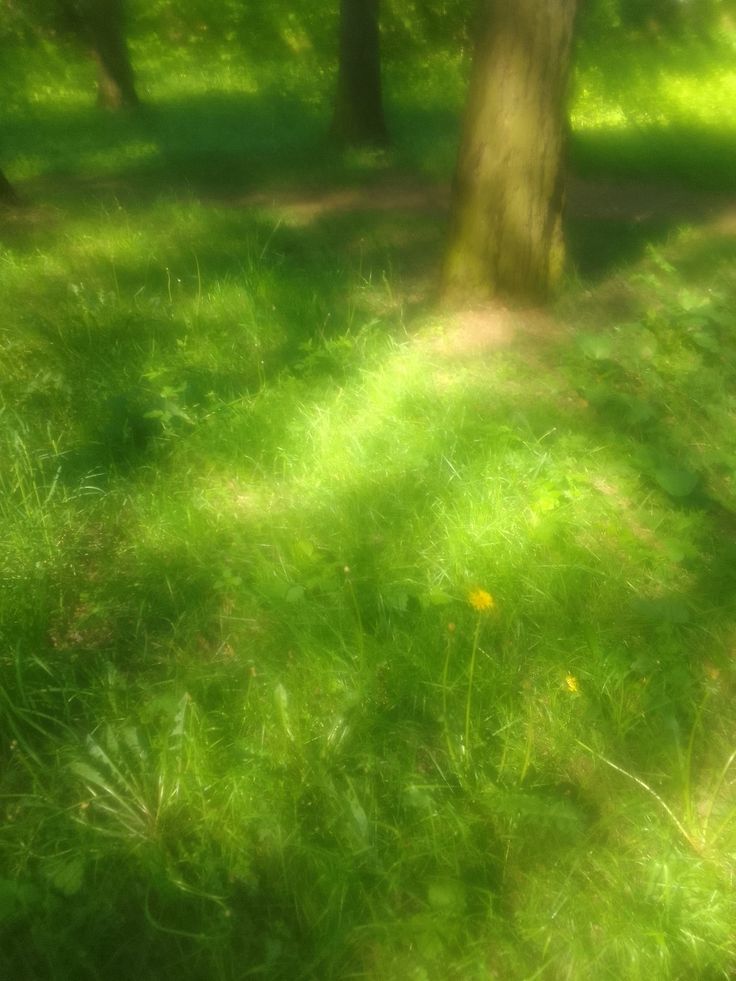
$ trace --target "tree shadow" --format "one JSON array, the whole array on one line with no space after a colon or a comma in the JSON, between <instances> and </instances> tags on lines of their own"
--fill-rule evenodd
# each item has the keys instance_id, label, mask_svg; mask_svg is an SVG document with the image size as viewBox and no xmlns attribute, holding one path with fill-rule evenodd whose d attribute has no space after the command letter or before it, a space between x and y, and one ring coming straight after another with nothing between
<instances>
[{"instance_id":1,"label":"tree shadow","mask_svg":"<svg viewBox=\"0 0 736 981\"><path fill-rule=\"evenodd\" d=\"M263 85L256 94L211 91L147 104L134 113L104 115L91 108L56 110L31 109L28 113L12 115L5 123L7 143L19 158L32 157L41 176L27 184L30 193L36 181L42 186L93 191L97 181L102 193L116 191L127 200L144 200L161 194L244 193L263 187L314 186L324 187L337 182L349 184L377 179L395 158L391 152L339 152L328 139L324 111L310 99L282 93L276 85Z\"/></svg>"},{"instance_id":2,"label":"tree shadow","mask_svg":"<svg viewBox=\"0 0 736 981\"><path fill-rule=\"evenodd\" d=\"M602 176L611 178L644 180L653 183L679 183L704 192L733 192L736 188L736 174L732 163L736 154L736 132L726 124L720 128L692 125L684 121L665 124L638 125L632 122L625 127L583 129L572 132L570 154L575 171L586 177Z\"/></svg>"},{"instance_id":3,"label":"tree shadow","mask_svg":"<svg viewBox=\"0 0 736 981\"><path fill-rule=\"evenodd\" d=\"M643 256L648 246L666 241L668 237L677 227L677 218L645 221L617 220L589 220L567 217L565 224L565 236L570 270L581 282L592 283L599 281L613 270L622 268L635 262Z\"/></svg>"}]
</instances>

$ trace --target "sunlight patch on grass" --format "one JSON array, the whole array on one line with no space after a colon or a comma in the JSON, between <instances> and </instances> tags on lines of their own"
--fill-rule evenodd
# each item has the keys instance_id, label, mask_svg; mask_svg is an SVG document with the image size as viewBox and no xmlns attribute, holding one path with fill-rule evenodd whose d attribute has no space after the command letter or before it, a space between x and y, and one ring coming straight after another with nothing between
<instances>
[{"instance_id":1,"label":"sunlight patch on grass","mask_svg":"<svg viewBox=\"0 0 736 981\"><path fill-rule=\"evenodd\" d=\"M674 75L662 81L662 93L667 113L675 118L699 123L721 130L734 127L734 105L736 98L736 71L721 70L710 77L687 79Z\"/></svg>"},{"instance_id":2,"label":"sunlight patch on grass","mask_svg":"<svg viewBox=\"0 0 736 981\"><path fill-rule=\"evenodd\" d=\"M644 48L634 46L617 51L615 65L610 59L610 54L602 53L597 62L592 59L579 68L571 114L574 128L581 131L599 128L627 129L655 124L664 126L697 125L723 132L734 130L734 99L736 95L736 78L732 66L732 52L728 48L719 49L715 56L696 46L664 54L659 60Z\"/></svg>"}]
</instances>

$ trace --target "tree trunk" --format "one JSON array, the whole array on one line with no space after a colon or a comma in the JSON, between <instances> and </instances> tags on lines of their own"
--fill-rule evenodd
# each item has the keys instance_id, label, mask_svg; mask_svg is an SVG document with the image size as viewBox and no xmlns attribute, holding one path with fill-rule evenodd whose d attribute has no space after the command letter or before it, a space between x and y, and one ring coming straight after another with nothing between
<instances>
[{"instance_id":1,"label":"tree trunk","mask_svg":"<svg viewBox=\"0 0 736 981\"><path fill-rule=\"evenodd\" d=\"M93 56L97 65L98 81L98 102L102 107L110 109L131 108L136 107L139 101L135 88L134 77L130 61L125 33L122 0L97 0L96 4L91 5L87 21Z\"/></svg>"},{"instance_id":2,"label":"tree trunk","mask_svg":"<svg viewBox=\"0 0 736 981\"><path fill-rule=\"evenodd\" d=\"M18 203L18 198L12 186L1 170L0 172L0 204L7 204L14 205Z\"/></svg>"},{"instance_id":3,"label":"tree trunk","mask_svg":"<svg viewBox=\"0 0 736 981\"><path fill-rule=\"evenodd\" d=\"M384 144L387 140L387 130L383 113L381 83L379 19L379 0L341 0L338 80L335 106L331 130L332 136L341 143L351 145Z\"/></svg>"},{"instance_id":4,"label":"tree trunk","mask_svg":"<svg viewBox=\"0 0 736 981\"><path fill-rule=\"evenodd\" d=\"M139 102L134 83L134 76L130 61L125 33L124 0L57 0L62 11L67 29L73 32L89 50L96 64L97 72L98 104L106 109L134 108Z\"/></svg>"},{"instance_id":5,"label":"tree trunk","mask_svg":"<svg viewBox=\"0 0 736 981\"><path fill-rule=\"evenodd\" d=\"M577 0L486 0L479 42L475 54L453 190L450 233L443 275L443 295L450 302L472 304L499 295L523 299L545 297L559 278L563 265L562 213L564 196L563 151L566 115L566 95Z\"/></svg>"}]
</instances>

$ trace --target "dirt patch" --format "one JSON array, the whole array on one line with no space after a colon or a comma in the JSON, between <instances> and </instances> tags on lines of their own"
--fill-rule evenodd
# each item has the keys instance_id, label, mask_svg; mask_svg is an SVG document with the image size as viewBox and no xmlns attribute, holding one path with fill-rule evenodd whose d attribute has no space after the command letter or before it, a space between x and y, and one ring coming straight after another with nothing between
<instances>
[{"instance_id":1,"label":"dirt patch","mask_svg":"<svg viewBox=\"0 0 736 981\"><path fill-rule=\"evenodd\" d=\"M547 312L538 308L512 308L501 303L489 303L482 306L456 312L449 315L446 320L446 328L442 335L429 341L431 349L446 357L471 357L488 352L531 344L535 347L557 343L565 339L568 333L567 329Z\"/></svg>"},{"instance_id":2,"label":"dirt patch","mask_svg":"<svg viewBox=\"0 0 736 981\"><path fill-rule=\"evenodd\" d=\"M736 215L736 196L702 191L677 184L665 183L661 184L643 181L624 181L601 178L589 179L571 177L568 181L568 213L570 217L583 220L620 221L643 223L658 220L685 220L702 222L715 221L726 211Z\"/></svg>"},{"instance_id":3,"label":"dirt patch","mask_svg":"<svg viewBox=\"0 0 736 981\"><path fill-rule=\"evenodd\" d=\"M316 188L312 189L284 188L259 191L244 195L231 203L245 206L286 209L290 216L300 222L307 223L331 214L357 212L432 212L448 210L450 200L450 185L443 183L424 183L415 179L402 178L367 186L327 189Z\"/></svg>"},{"instance_id":4,"label":"dirt patch","mask_svg":"<svg viewBox=\"0 0 736 981\"><path fill-rule=\"evenodd\" d=\"M325 216L355 213L401 213L447 214L451 200L450 181L432 182L405 175L393 175L373 184L337 187L303 186L273 186L245 192L202 191L202 200L221 205L276 209L297 224L308 224ZM607 221L645 224L658 221L707 223L723 234L736 234L736 194L699 191L681 184L604 178L587 179L572 176L568 179L567 200L567 215L575 221ZM148 197L156 196L160 189L159 183L115 177L73 177L65 175L64 186L89 196L114 196L120 200L139 199L143 189ZM32 208L20 209L26 215L37 211L33 199L45 196L45 178L31 183L25 191ZM1 209L2 221L19 220L16 209Z\"/></svg>"},{"instance_id":5,"label":"dirt patch","mask_svg":"<svg viewBox=\"0 0 736 981\"><path fill-rule=\"evenodd\" d=\"M568 180L567 209L569 217L579 220L643 223L659 220L723 223L724 228L736 229L736 195L702 191L677 184L660 184L642 181L623 181L603 178L585 179L573 176ZM449 182L424 182L415 178L394 178L375 185L344 188L276 188L258 191L228 199L232 205L286 209L295 219L306 223L334 213L359 212L446 212L450 207L451 191Z\"/></svg>"}]
</instances>

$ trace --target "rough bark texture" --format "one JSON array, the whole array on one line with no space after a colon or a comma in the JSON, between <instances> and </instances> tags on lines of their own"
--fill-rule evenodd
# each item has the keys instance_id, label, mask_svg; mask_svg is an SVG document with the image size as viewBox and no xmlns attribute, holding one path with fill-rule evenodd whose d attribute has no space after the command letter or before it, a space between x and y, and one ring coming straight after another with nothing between
<instances>
[{"instance_id":1,"label":"rough bark texture","mask_svg":"<svg viewBox=\"0 0 736 981\"><path fill-rule=\"evenodd\" d=\"M139 103L125 35L124 10L123 0L61 0L67 24L90 51L97 67L98 104L107 109L134 108Z\"/></svg>"},{"instance_id":2,"label":"rough bark texture","mask_svg":"<svg viewBox=\"0 0 736 981\"><path fill-rule=\"evenodd\" d=\"M564 195L563 152L567 87L577 0L486 0L480 37L475 56L454 182L450 234L444 269L443 294L449 302L479 303L498 294L518 298L545 297L559 277L564 259L561 221Z\"/></svg>"},{"instance_id":3,"label":"rough bark texture","mask_svg":"<svg viewBox=\"0 0 736 981\"><path fill-rule=\"evenodd\" d=\"M380 62L379 0L341 0L338 80L335 107L331 130L332 136L340 142L353 145L386 143L387 130L383 113Z\"/></svg>"}]
</instances>

